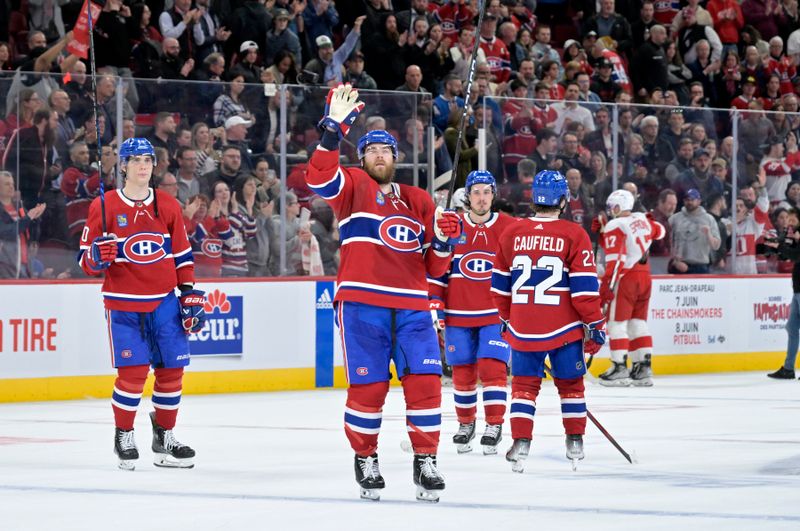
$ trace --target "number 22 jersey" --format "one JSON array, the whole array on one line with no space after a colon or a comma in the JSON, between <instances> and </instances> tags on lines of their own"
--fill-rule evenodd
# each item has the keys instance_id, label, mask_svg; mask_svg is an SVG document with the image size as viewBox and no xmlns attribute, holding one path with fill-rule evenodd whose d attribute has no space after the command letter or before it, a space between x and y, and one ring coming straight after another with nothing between
<instances>
[{"instance_id":1,"label":"number 22 jersey","mask_svg":"<svg viewBox=\"0 0 800 531\"><path fill-rule=\"evenodd\" d=\"M501 318L508 322L509 333L506 337L513 349L523 351L548 351L582 339L584 334L583 324L603 320L596 269L590 238L581 226L570 221L541 217L530 217L510 226L501 234L492 272L492 295Z\"/></svg>"}]
</instances>

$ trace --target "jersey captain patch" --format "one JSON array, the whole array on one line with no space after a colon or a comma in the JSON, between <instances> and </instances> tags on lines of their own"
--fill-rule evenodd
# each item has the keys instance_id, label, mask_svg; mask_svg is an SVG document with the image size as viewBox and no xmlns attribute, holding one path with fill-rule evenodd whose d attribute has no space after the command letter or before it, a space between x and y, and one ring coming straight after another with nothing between
<instances>
[{"instance_id":1,"label":"jersey captain patch","mask_svg":"<svg viewBox=\"0 0 800 531\"><path fill-rule=\"evenodd\" d=\"M165 258L168 254L165 248L165 239L162 234L154 233L138 233L126 239L122 247L122 255L129 261L138 264L150 264L155 263Z\"/></svg>"},{"instance_id":2,"label":"jersey captain patch","mask_svg":"<svg viewBox=\"0 0 800 531\"><path fill-rule=\"evenodd\" d=\"M421 239L424 229L422 225L413 219L403 216L396 215L387 217L380 223L379 230L379 237L384 244L392 249L401 252L415 252L421 250Z\"/></svg>"}]
</instances>

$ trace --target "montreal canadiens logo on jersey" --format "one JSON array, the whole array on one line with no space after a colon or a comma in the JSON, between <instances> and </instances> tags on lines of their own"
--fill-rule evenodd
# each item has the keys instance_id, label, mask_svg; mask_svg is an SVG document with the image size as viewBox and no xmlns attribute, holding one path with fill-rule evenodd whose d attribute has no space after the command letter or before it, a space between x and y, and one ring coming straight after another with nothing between
<instances>
[{"instance_id":1,"label":"montreal canadiens logo on jersey","mask_svg":"<svg viewBox=\"0 0 800 531\"><path fill-rule=\"evenodd\" d=\"M210 258L220 258L222 255L223 241L218 239L208 238L209 239L204 239L201 245L201 250L202 254Z\"/></svg>"},{"instance_id":2,"label":"montreal canadiens logo on jersey","mask_svg":"<svg viewBox=\"0 0 800 531\"><path fill-rule=\"evenodd\" d=\"M474 251L463 255L459 261L459 269L461 273L465 278L476 281L486 281L491 279L492 273L494 254L482 251Z\"/></svg>"},{"instance_id":3,"label":"montreal canadiens logo on jersey","mask_svg":"<svg viewBox=\"0 0 800 531\"><path fill-rule=\"evenodd\" d=\"M421 250L421 239L424 229L422 225L413 219L404 216L396 215L385 218L379 225L379 237L384 244L394 250L401 252L415 252Z\"/></svg>"},{"instance_id":4,"label":"montreal canadiens logo on jersey","mask_svg":"<svg viewBox=\"0 0 800 531\"><path fill-rule=\"evenodd\" d=\"M130 262L143 265L155 263L165 258L168 253L165 247L165 238L163 234L153 233L138 233L127 238L124 243L122 251L125 258Z\"/></svg>"}]
</instances>

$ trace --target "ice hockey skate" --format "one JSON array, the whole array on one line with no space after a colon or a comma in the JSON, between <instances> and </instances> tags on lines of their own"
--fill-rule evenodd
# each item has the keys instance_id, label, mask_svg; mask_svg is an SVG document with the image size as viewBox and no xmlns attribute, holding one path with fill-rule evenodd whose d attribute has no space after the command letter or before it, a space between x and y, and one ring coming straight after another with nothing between
<instances>
[{"instance_id":1,"label":"ice hockey skate","mask_svg":"<svg viewBox=\"0 0 800 531\"><path fill-rule=\"evenodd\" d=\"M607 371L601 374L599 378L599 383L604 386L615 387L623 387L632 385L630 372L624 362L620 363L612 361L612 364Z\"/></svg>"},{"instance_id":2,"label":"ice hockey skate","mask_svg":"<svg viewBox=\"0 0 800 531\"><path fill-rule=\"evenodd\" d=\"M585 456L583 448L583 436L579 434L566 435L566 456L571 462L573 471L577 470L577 461L583 460Z\"/></svg>"},{"instance_id":3,"label":"ice hockey skate","mask_svg":"<svg viewBox=\"0 0 800 531\"><path fill-rule=\"evenodd\" d=\"M456 444L458 454L468 453L472 451L471 441L475 438L475 423L474 421L470 423L461 423L457 432L453 437L453 443Z\"/></svg>"},{"instance_id":4,"label":"ice hockey skate","mask_svg":"<svg viewBox=\"0 0 800 531\"><path fill-rule=\"evenodd\" d=\"M497 454L497 446L502 439L502 425L498 424L492 425L488 423L480 442L483 448L483 455L493 455Z\"/></svg>"},{"instance_id":5,"label":"ice hockey skate","mask_svg":"<svg viewBox=\"0 0 800 531\"><path fill-rule=\"evenodd\" d=\"M512 445L506 454L506 460L512 463L512 471L518 473L524 472L525 461L529 455L531 440L523 438L515 439L514 440Z\"/></svg>"},{"instance_id":6,"label":"ice hockey skate","mask_svg":"<svg viewBox=\"0 0 800 531\"><path fill-rule=\"evenodd\" d=\"M379 467L378 457L377 453L370 456L363 457L356 454L354 463L355 469L356 480L360 487L360 497L367 500L380 501L380 492L385 486L385 482L380 472Z\"/></svg>"},{"instance_id":7,"label":"ice hockey skate","mask_svg":"<svg viewBox=\"0 0 800 531\"><path fill-rule=\"evenodd\" d=\"M116 427L115 432L114 451L120 461L118 465L120 469L133 471L135 468L135 462L140 457L135 442L133 429L129 430L123 430Z\"/></svg>"},{"instance_id":8,"label":"ice hockey skate","mask_svg":"<svg viewBox=\"0 0 800 531\"><path fill-rule=\"evenodd\" d=\"M445 482L443 477L438 470L436 456L428 454L415 454L413 465L413 477L415 485L417 486L416 495L417 500L435 503L439 501L440 491L445 489Z\"/></svg>"},{"instance_id":9,"label":"ice hockey skate","mask_svg":"<svg viewBox=\"0 0 800 531\"><path fill-rule=\"evenodd\" d=\"M648 354L642 362L634 362L630 372L631 382L633 386L649 387L653 385L651 363L650 355Z\"/></svg>"},{"instance_id":10,"label":"ice hockey skate","mask_svg":"<svg viewBox=\"0 0 800 531\"><path fill-rule=\"evenodd\" d=\"M155 412L150 412L150 416L153 432L152 450L154 453L154 464L159 467L176 468L194 468L193 459L195 455L195 451L190 447L179 442L174 435L173 430L166 430L157 424L155 418Z\"/></svg>"}]
</instances>

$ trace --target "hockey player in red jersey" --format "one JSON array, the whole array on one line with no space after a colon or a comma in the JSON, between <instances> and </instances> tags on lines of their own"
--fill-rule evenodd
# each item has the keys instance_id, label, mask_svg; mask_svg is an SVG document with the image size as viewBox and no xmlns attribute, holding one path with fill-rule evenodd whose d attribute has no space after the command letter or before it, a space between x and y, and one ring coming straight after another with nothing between
<instances>
[{"instance_id":1,"label":"hockey player in red jersey","mask_svg":"<svg viewBox=\"0 0 800 531\"><path fill-rule=\"evenodd\" d=\"M635 200L633 195L626 190L616 190L609 195L605 206L610 219L602 231L602 243L605 254L605 272L599 293L604 304L609 304L607 316L612 366L600 376L600 384L608 386L652 386L651 358L652 354L652 339L646 322L651 291L651 273L647 262L648 252L652 241L662 239L666 233L664 226L642 213L632 212ZM628 370L626 361L629 351L632 361L632 370Z\"/></svg>"},{"instance_id":2,"label":"hockey player in red jersey","mask_svg":"<svg viewBox=\"0 0 800 531\"><path fill-rule=\"evenodd\" d=\"M341 258L335 298L335 310L349 384L345 412L345 433L355 453L355 472L362 498L377 500L385 483L378 466L377 445L383 406L389 387L391 359L402 383L406 404L406 425L414 452L413 475L419 501L437 501L445 483L437 467L437 453L441 420L441 364L438 340L431 324L426 275L438 277L444 274L450 262L453 245L460 234L459 216L452 212L437 211L431 197L419 188L393 183L394 165L398 156L397 140L385 130L370 131L359 140L357 149L361 168L339 167L339 144L365 105L358 101L358 92L347 83L329 90L324 118L320 122L322 138L308 165L306 180L310 188L329 203L340 222Z\"/></svg>"},{"instance_id":3,"label":"hockey player in red jersey","mask_svg":"<svg viewBox=\"0 0 800 531\"><path fill-rule=\"evenodd\" d=\"M491 207L496 194L496 180L490 172L479 170L467 175L465 188L467 212L461 214L463 231L459 244L455 248L452 264L445 275L437 279L429 278L431 298L442 303L445 328L445 347L447 363L452 367L456 414L459 422L459 429L453 439L459 453L472 451L471 442L474 438L478 398L477 383L479 378L483 386L482 396L486 423L486 428L480 442L486 455L496 453L498 444L502 439L502 428L507 402L507 367L510 355L509 345L500 336L500 320L490 293L492 264L499 236L508 225L516 223L515 219L501 213L492 212Z\"/></svg>"},{"instance_id":4,"label":"hockey player in red jersey","mask_svg":"<svg viewBox=\"0 0 800 531\"><path fill-rule=\"evenodd\" d=\"M601 310L596 269L591 243L587 233L578 225L558 218L565 207L568 195L566 179L559 172L546 170L536 174L532 187L534 216L511 225L501 234L494 262L491 291L497 308L507 330L504 336L511 346L512 392L510 415L513 444L505 456L515 472L522 472L531 444L536 403L544 373L545 358L549 356L553 378L561 399L562 418L566 434L566 456L574 464L583 457L583 436L586 424L586 410L583 376L585 372L584 353L594 355L605 341L605 324Z\"/></svg>"},{"instance_id":5,"label":"hockey player in red jersey","mask_svg":"<svg viewBox=\"0 0 800 531\"><path fill-rule=\"evenodd\" d=\"M119 151L120 166L126 178L122 189L107 192L91 202L86 224L82 231L78 261L84 271L91 276L105 275L102 289L113 364L118 373L112 395L112 408L115 419L115 451L122 469L133 470L139 456L132 431L136 413L151 364L154 368L155 382L152 400L155 410L150 416L153 432L152 448L156 466L183 468L193 468L194 450L178 441L173 433L180 401L184 367L189 364L189 347L186 334L200 331L204 322L204 292L194 289L193 257L183 222L181 207L175 199L151 186L152 172L156 161L153 146L145 138L130 138L122 144ZM177 287L181 293L179 299L174 292Z\"/></svg>"}]
</instances>

